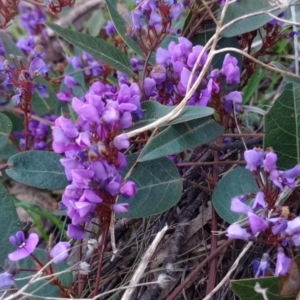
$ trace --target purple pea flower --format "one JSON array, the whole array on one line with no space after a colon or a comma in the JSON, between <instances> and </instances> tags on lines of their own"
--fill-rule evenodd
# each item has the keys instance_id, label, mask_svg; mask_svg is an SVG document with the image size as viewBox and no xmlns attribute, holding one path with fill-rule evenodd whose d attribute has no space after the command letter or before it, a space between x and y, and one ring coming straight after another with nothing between
<instances>
[{"instance_id":1,"label":"purple pea flower","mask_svg":"<svg viewBox=\"0 0 300 300\"><path fill-rule=\"evenodd\" d=\"M163 83L166 79L166 70L164 66L162 65L156 65L152 70L150 74L152 78L157 82L155 83Z\"/></svg>"},{"instance_id":2,"label":"purple pea flower","mask_svg":"<svg viewBox=\"0 0 300 300\"><path fill-rule=\"evenodd\" d=\"M170 64L171 60L171 56L169 51L165 49L162 48L158 48L156 54L156 63L161 65L165 65L166 66Z\"/></svg>"},{"instance_id":3,"label":"purple pea flower","mask_svg":"<svg viewBox=\"0 0 300 300\"><path fill-rule=\"evenodd\" d=\"M242 202L239 198L240 197L236 197L231 200L231 208L230 206L231 211L235 212L236 213L247 215L249 213L247 212L252 212L252 209L246 204Z\"/></svg>"},{"instance_id":4,"label":"purple pea flower","mask_svg":"<svg viewBox=\"0 0 300 300\"><path fill-rule=\"evenodd\" d=\"M71 224L69 224L68 227L67 231L67 235L71 238L76 239L83 239L84 237L84 232L81 227Z\"/></svg>"},{"instance_id":5,"label":"purple pea flower","mask_svg":"<svg viewBox=\"0 0 300 300\"><path fill-rule=\"evenodd\" d=\"M145 92L147 96L151 96L151 94L153 91L156 85L156 81L152 78L146 77L144 81L144 84Z\"/></svg>"},{"instance_id":6,"label":"purple pea flower","mask_svg":"<svg viewBox=\"0 0 300 300\"><path fill-rule=\"evenodd\" d=\"M132 181L128 181L121 187L120 192L124 198L128 199L134 196L136 196L135 195L137 191L136 184Z\"/></svg>"},{"instance_id":7,"label":"purple pea flower","mask_svg":"<svg viewBox=\"0 0 300 300\"><path fill-rule=\"evenodd\" d=\"M188 57L187 64L190 68L193 68L198 58L198 57L202 51L204 47L200 45L199 45L192 47L192 52L190 53ZM207 52L204 51L204 52L200 60L199 66L204 66L205 63L207 59Z\"/></svg>"},{"instance_id":8,"label":"purple pea flower","mask_svg":"<svg viewBox=\"0 0 300 300\"><path fill-rule=\"evenodd\" d=\"M114 204L112 207L113 210L117 213L124 213L128 211L129 209L129 204L127 203L123 203L119 204Z\"/></svg>"},{"instance_id":9,"label":"purple pea flower","mask_svg":"<svg viewBox=\"0 0 300 300\"><path fill-rule=\"evenodd\" d=\"M130 144L129 140L126 134L124 134L119 137L115 137L113 141L114 146L119 150L124 149L125 149L129 148Z\"/></svg>"},{"instance_id":10,"label":"purple pea flower","mask_svg":"<svg viewBox=\"0 0 300 300\"><path fill-rule=\"evenodd\" d=\"M13 275L7 272L3 272L5 273L0 273L0 289L6 288L14 285L14 282L12 278Z\"/></svg>"},{"instance_id":11,"label":"purple pea flower","mask_svg":"<svg viewBox=\"0 0 300 300\"><path fill-rule=\"evenodd\" d=\"M19 247L18 248L18 249L8 255L9 259L13 261L17 261L24 258L28 257L31 253L33 253L38 243L39 239L38 235L34 233L30 234L27 240L25 240L25 236L23 231L18 231L15 236L11 236L9 239L11 243Z\"/></svg>"},{"instance_id":12,"label":"purple pea flower","mask_svg":"<svg viewBox=\"0 0 300 300\"><path fill-rule=\"evenodd\" d=\"M56 95L59 100L67 102L71 101L72 97L72 95L71 91L67 90L63 92L58 92Z\"/></svg>"},{"instance_id":13,"label":"purple pea flower","mask_svg":"<svg viewBox=\"0 0 300 300\"><path fill-rule=\"evenodd\" d=\"M105 26L106 34L111 37L114 36L115 32L116 34L116 29L113 22L110 19L108 22L107 20L107 25Z\"/></svg>"},{"instance_id":14,"label":"purple pea flower","mask_svg":"<svg viewBox=\"0 0 300 300\"><path fill-rule=\"evenodd\" d=\"M270 266L270 262L269 264L270 258L268 253L264 253L259 263L258 269L257 270L255 274L255 278L257 278L265 276L266 269L267 270Z\"/></svg>"},{"instance_id":15,"label":"purple pea flower","mask_svg":"<svg viewBox=\"0 0 300 300\"><path fill-rule=\"evenodd\" d=\"M244 153L244 157L247 163L246 168L247 169L252 172L257 170L260 166L262 163L262 151L259 149L253 149L251 150L246 150Z\"/></svg>"},{"instance_id":16,"label":"purple pea flower","mask_svg":"<svg viewBox=\"0 0 300 300\"><path fill-rule=\"evenodd\" d=\"M284 218L276 218L276 220L270 219L268 220L274 224L274 226L272 228L272 233L275 235L279 234L283 232L287 229L288 223L286 219Z\"/></svg>"},{"instance_id":17,"label":"purple pea flower","mask_svg":"<svg viewBox=\"0 0 300 300\"><path fill-rule=\"evenodd\" d=\"M227 53L224 59L222 67L221 72L226 78L226 82L229 84L236 83L240 83L240 69L238 66L238 60L234 57Z\"/></svg>"},{"instance_id":18,"label":"purple pea flower","mask_svg":"<svg viewBox=\"0 0 300 300\"><path fill-rule=\"evenodd\" d=\"M237 223L233 223L235 224L231 224L227 229L227 234L225 235L231 239L239 239L243 240L248 241L251 235L251 234L246 231L247 230L243 228Z\"/></svg>"},{"instance_id":19,"label":"purple pea flower","mask_svg":"<svg viewBox=\"0 0 300 300\"><path fill-rule=\"evenodd\" d=\"M264 171L268 173L270 173L274 170L276 170L277 156L273 151L271 151L267 153L263 162L264 167Z\"/></svg>"},{"instance_id":20,"label":"purple pea flower","mask_svg":"<svg viewBox=\"0 0 300 300\"><path fill-rule=\"evenodd\" d=\"M234 104L235 102L235 109L238 113L241 109L242 97L243 93L242 92L234 91L225 96L225 111L228 112L229 112L233 102Z\"/></svg>"},{"instance_id":21,"label":"purple pea flower","mask_svg":"<svg viewBox=\"0 0 300 300\"><path fill-rule=\"evenodd\" d=\"M254 235L268 228L269 226L269 222L261 217L252 212L248 212L248 219L250 228Z\"/></svg>"},{"instance_id":22,"label":"purple pea flower","mask_svg":"<svg viewBox=\"0 0 300 300\"><path fill-rule=\"evenodd\" d=\"M183 9L183 5L180 3L175 3L177 4L173 4L170 10L169 16L170 18L171 19L176 21L181 15L182 9Z\"/></svg>"},{"instance_id":23,"label":"purple pea flower","mask_svg":"<svg viewBox=\"0 0 300 300\"><path fill-rule=\"evenodd\" d=\"M72 89L77 86L77 83L74 77L67 75L66 75L64 79L64 82L66 86L70 89Z\"/></svg>"},{"instance_id":24,"label":"purple pea flower","mask_svg":"<svg viewBox=\"0 0 300 300\"><path fill-rule=\"evenodd\" d=\"M254 200L252 208L254 209L261 208L265 208L266 206L265 197L263 192L261 191L259 191L259 193L258 191Z\"/></svg>"},{"instance_id":25,"label":"purple pea flower","mask_svg":"<svg viewBox=\"0 0 300 300\"><path fill-rule=\"evenodd\" d=\"M68 242L60 242L56 244L50 252L50 258L51 256L54 260L54 263L59 263L63 261L67 258L69 254L68 251L71 247L71 244Z\"/></svg>"},{"instance_id":26,"label":"purple pea flower","mask_svg":"<svg viewBox=\"0 0 300 300\"><path fill-rule=\"evenodd\" d=\"M32 51L35 46L35 43L33 37L22 37L18 40L17 45L21 50L26 52L28 53Z\"/></svg>"},{"instance_id":27,"label":"purple pea flower","mask_svg":"<svg viewBox=\"0 0 300 300\"><path fill-rule=\"evenodd\" d=\"M38 57L34 58L30 64L29 68L29 72L34 76L41 75L41 76L45 76L50 70L49 66L47 66L43 60L43 59L42 59Z\"/></svg>"},{"instance_id":28,"label":"purple pea flower","mask_svg":"<svg viewBox=\"0 0 300 300\"><path fill-rule=\"evenodd\" d=\"M292 260L286 256L282 247L279 247L278 249L276 265L275 272L275 276L284 275L289 272Z\"/></svg>"}]
</instances>

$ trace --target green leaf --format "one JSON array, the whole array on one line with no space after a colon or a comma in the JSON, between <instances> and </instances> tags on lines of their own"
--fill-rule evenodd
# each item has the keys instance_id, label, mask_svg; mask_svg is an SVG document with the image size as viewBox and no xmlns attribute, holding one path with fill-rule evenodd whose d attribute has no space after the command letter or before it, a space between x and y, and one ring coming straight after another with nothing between
<instances>
[{"instance_id":1,"label":"green leaf","mask_svg":"<svg viewBox=\"0 0 300 300\"><path fill-rule=\"evenodd\" d=\"M174 163L166 157L146 162L138 163L134 168L129 179L135 182L137 187L137 193L134 198L127 200L120 196L117 203L129 203L131 209L126 213L119 214L118 217L135 218L139 218L159 214L169 209L177 203L180 199L183 185L182 184L182 180ZM138 155L130 155L126 157L128 164L127 168L122 171L122 175L125 176L129 170L136 161Z\"/></svg>"},{"instance_id":2,"label":"green leaf","mask_svg":"<svg viewBox=\"0 0 300 300\"><path fill-rule=\"evenodd\" d=\"M284 79L287 83L291 83L300 84L300 78L298 78L286 75L282 75ZM291 70L290 70L281 64L275 61L274 61L270 63L272 65L278 69L282 71L291 72Z\"/></svg>"},{"instance_id":3,"label":"green leaf","mask_svg":"<svg viewBox=\"0 0 300 300\"><path fill-rule=\"evenodd\" d=\"M265 118L265 131L266 133L264 143L265 148L272 147L278 155L278 167L284 169L293 167L296 164L300 163L300 89L300 85L290 83L285 86L284 91L276 101L268 113Z\"/></svg>"},{"instance_id":4,"label":"green leaf","mask_svg":"<svg viewBox=\"0 0 300 300\"><path fill-rule=\"evenodd\" d=\"M101 29L106 22L106 21L103 15L103 11L102 9L98 9L94 11L87 22L87 29L90 35L95 37L99 35Z\"/></svg>"},{"instance_id":5,"label":"green leaf","mask_svg":"<svg viewBox=\"0 0 300 300\"><path fill-rule=\"evenodd\" d=\"M223 132L223 127L217 123L210 117L205 117L203 118L182 123L173 125L164 130L148 142L142 151L140 156L139 161L145 161L173 154L182 152L186 149L193 148L209 142L220 136Z\"/></svg>"},{"instance_id":6,"label":"green leaf","mask_svg":"<svg viewBox=\"0 0 300 300\"><path fill-rule=\"evenodd\" d=\"M17 59L17 56L22 57L23 61L26 67L28 64L28 62L26 57L24 54L16 45L12 40L11 38L5 31L1 30L0 31L0 39L2 44L4 48L5 56L11 66L13 64L13 60L11 59L10 55L12 55L16 58L15 61L16 62L18 67L19 67L19 63Z\"/></svg>"},{"instance_id":7,"label":"green leaf","mask_svg":"<svg viewBox=\"0 0 300 300\"><path fill-rule=\"evenodd\" d=\"M18 150L15 145L10 142L9 143L4 146L5 147L0 148L0 159L7 159L11 157L13 155L18 153Z\"/></svg>"},{"instance_id":8,"label":"green leaf","mask_svg":"<svg viewBox=\"0 0 300 300\"><path fill-rule=\"evenodd\" d=\"M0 183L0 218L2 226L0 226L0 245L1 243L0 252L0 266L3 266L6 259L8 259L8 254L15 250L15 246L9 242L9 237L14 234L21 229L21 223L17 214L16 209L12 200L8 192L1 181Z\"/></svg>"},{"instance_id":9,"label":"green leaf","mask_svg":"<svg viewBox=\"0 0 300 300\"><path fill-rule=\"evenodd\" d=\"M35 79L36 84L46 85L48 94L49 94L49 97L41 97L37 91L32 95L32 107L34 112L42 116L46 115L54 111L59 104L60 102L56 96L56 94L53 88L47 81L47 80L40 76Z\"/></svg>"},{"instance_id":10,"label":"green leaf","mask_svg":"<svg viewBox=\"0 0 300 300\"><path fill-rule=\"evenodd\" d=\"M131 17L130 14L127 10L126 6L121 2L117 0L107 0L106 2L109 13L118 33L126 44L137 54L141 57L145 58L144 52L143 51L139 45L132 39L127 35L127 30L129 26L131 26L129 19L129 17L131 21ZM123 15L125 16L126 14L128 20L127 22L125 21L126 17L123 18L118 11L119 7L119 11L123 10Z\"/></svg>"},{"instance_id":11,"label":"green leaf","mask_svg":"<svg viewBox=\"0 0 300 300\"><path fill-rule=\"evenodd\" d=\"M268 1L259 1L239 0L229 5L226 12L222 25L228 24L230 22L236 19L247 15L253 13L265 11L275 7L268 3ZM240 35L244 33L252 31L261 27L267 23L273 18L266 14L262 14L256 16L248 17L234 23L223 31L221 35L225 37L232 37ZM274 11L273 10L272 14L277 15L283 10L278 9Z\"/></svg>"},{"instance_id":12,"label":"green leaf","mask_svg":"<svg viewBox=\"0 0 300 300\"><path fill-rule=\"evenodd\" d=\"M5 146L8 142L9 141L8 136L10 133L13 127L11 120L5 114L1 113L0 114L0 149Z\"/></svg>"},{"instance_id":13,"label":"green leaf","mask_svg":"<svg viewBox=\"0 0 300 300\"><path fill-rule=\"evenodd\" d=\"M136 129L150 124L160 118L171 112L176 106L168 106L162 105L156 101L147 101L142 103L142 109L146 111L144 117L130 128L130 130ZM180 116L173 120L169 124L171 125L205 117L213 114L214 110L208 107L204 107L186 106ZM165 127L166 123L159 125Z\"/></svg>"},{"instance_id":14,"label":"green leaf","mask_svg":"<svg viewBox=\"0 0 300 300\"><path fill-rule=\"evenodd\" d=\"M65 188L69 183L66 178L65 174L64 169L59 160L60 160L61 156L53 152L45 151L37 151L31 150L14 155L9 158L8 163L12 168L5 170L7 175L13 179L17 181L25 184L31 186L43 189L47 189L52 190Z\"/></svg>"},{"instance_id":15,"label":"green leaf","mask_svg":"<svg viewBox=\"0 0 300 300\"><path fill-rule=\"evenodd\" d=\"M20 116L8 111L3 111L3 115L4 114L11 120L12 124L12 131L22 131L24 129L23 118L21 117Z\"/></svg>"},{"instance_id":16,"label":"green leaf","mask_svg":"<svg viewBox=\"0 0 300 300\"><path fill-rule=\"evenodd\" d=\"M58 286L52 285L47 281L45 280L41 280L27 287L24 292L34 295L29 298L33 300L41 299L33 296L48 297L59 297ZM14 278L19 280L15 280L16 287L20 289L24 287L29 282L30 278L22 279L29 276L33 276L36 272L19 272ZM18 262L20 269L37 269L37 266L32 257L29 257ZM36 248L34 252L35 257L45 265L48 261L48 252L43 249ZM72 284L72 274L69 270L68 272L58 275L62 285L67 287ZM54 273L62 272L62 271L70 269L65 261L57 264L51 264L54 268Z\"/></svg>"},{"instance_id":17,"label":"green leaf","mask_svg":"<svg viewBox=\"0 0 300 300\"><path fill-rule=\"evenodd\" d=\"M285 277L279 276L281 277L270 277L250 279L237 280L233 280L230 282L232 291L238 296L240 300L263 300L267 299L272 300L296 300L296 297L283 297L279 295L279 291L280 281ZM255 291L255 287L257 284L257 288L266 289L266 294L267 298L263 297L262 293Z\"/></svg>"},{"instance_id":18,"label":"green leaf","mask_svg":"<svg viewBox=\"0 0 300 300\"><path fill-rule=\"evenodd\" d=\"M55 24L51 23L46 23L50 28L62 37L72 44L85 51L92 55L96 59L98 59L120 71L121 71L129 75L134 75L131 66L129 58L125 54L115 47L95 37L92 37L86 34L81 33L73 31L74 30L65 29Z\"/></svg>"},{"instance_id":19,"label":"green leaf","mask_svg":"<svg viewBox=\"0 0 300 300\"><path fill-rule=\"evenodd\" d=\"M218 183L213 192L212 197L212 202L215 209L219 216L227 222L229 223L233 223L239 220L240 215L235 213L230 210L231 202L232 198L241 195L248 193L257 193L258 189L257 185L250 171L246 170L245 167L239 166L229 173L222 178Z\"/></svg>"}]
</instances>

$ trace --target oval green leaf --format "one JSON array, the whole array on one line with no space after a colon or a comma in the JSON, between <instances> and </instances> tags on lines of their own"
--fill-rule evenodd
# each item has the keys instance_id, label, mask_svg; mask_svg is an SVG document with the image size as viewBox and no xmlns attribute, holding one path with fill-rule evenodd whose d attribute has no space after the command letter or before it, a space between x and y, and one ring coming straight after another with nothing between
<instances>
[{"instance_id":1,"label":"oval green leaf","mask_svg":"<svg viewBox=\"0 0 300 300\"><path fill-rule=\"evenodd\" d=\"M222 25L225 25L238 18L244 17L240 20L235 22L223 31L221 33L222 36L227 37L231 37L240 35L244 33L252 31L261 27L267 23L273 18L268 15L261 12L274 8L268 1L258 1L240 0L229 4ZM283 10L278 9L273 11L272 10L272 14L277 15ZM259 15L254 16L250 17L245 16L252 13L258 13Z\"/></svg>"},{"instance_id":2,"label":"oval green leaf","mask_svg":"<svg viewBox=\"0 0 300 300\"><path fill-rule=\"evenodd\" d=\"M291 83L288 83L285 87L283 92L265 117L265 131L266 133L264 143L265 148L272 147L278 155L278 167L285 169L290 168L299 163L300 163L300 89L300 85Z\"/></svg>"},{"instance_id":3,"label":"oval green leaf","mask_svg":"<svg viewBox=\"0 0 300 300\"><path fill-rule=\"evenodd\" d=\"M92 55L96 59L98 59L120 71L121 71L129 75L134 75L130 62L129 58L125 54L115 47L101 40L101 39L67 29L61 27L55 24L51 23L47 23L48 26L59 35L72 44L85 51Z\"/></svg>"},{"instance_id":4,"label":"oval green leaf","mask_svg":"<svg viewBox=\"0 0 300 300\"><path fill-rule=\"evenodd\" d=\"M187 149L196 147L209 142L213 140L222 135L223 131L223 127L217 123L210 117L205 117L203 118L182 123L173 125L164 130L148 142L140 154L139 161L145 161L150 160L169 155L179 153Z\"/></svg>"},{"instance_id":5,"label":"oval green leaf","mask_svg":"<svg viewBox=\"0 0 300 300\"><path fill-rule=\"evenodd\" d=\"M155 160L139 163L135 166L129 178L129 180L135 181L137 188L137 193L134 198L127 200L120 196L117 203L129 203L131 209L126 213L119 214L118 217L135 218L140 218L161 213L169 209L177 203L180 199L183 186L181 178L176 167L172 161L167 158L161 158ZM122 171L122 175L125 176L136 161L138 155L128 155L127 160L128 164L127 168Z\"/></svg>"},{"instance_id":6,"label":"oval green leaf","mask_svg":"<svg viewBox=\"0 0 300 300\"><path fill-rule=\"evenodd\" d=\"M5 170L7 175L13 179L17 181L25 184L31 186L43 189L47 189L52 190L65 188L69 183L66 178L63 166L61 165L60 160L61 156L57 153L46 151L36 151L33 150L19 153L10 157L8 161L10 168Z\"/></svg>"},{"instance_id":7,"label":"oval green leaf","mask_svg":"<svg viewBox=\"0 0 300 300\"><path fill-rule=\"evenodd\" d=\"M230 210L231 202L232 198L241 195L249 193L257 193L258 189L257 185L250 171L246 170L245 167L239 166L229 173L222 178L218 183L213 192L212 197L212 202L215 209L219 216L227 222L230 223L234 223L240 219L240 215L235 213Z\"/></svg>"}]
</instances>

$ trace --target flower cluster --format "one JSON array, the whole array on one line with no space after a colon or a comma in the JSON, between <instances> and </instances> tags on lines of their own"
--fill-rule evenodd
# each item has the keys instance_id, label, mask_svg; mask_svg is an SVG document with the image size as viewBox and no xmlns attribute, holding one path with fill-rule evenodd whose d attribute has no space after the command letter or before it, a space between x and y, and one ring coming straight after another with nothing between
<instances>
[{"instance_id":1,"label":"flower cluster","mask_svg":"<svg viewBox=\"0 0 300 300\"><path fill-rule=\"evenodd\" d=\"M155 99L165 105L173 105L178 103L182 100L186 93L188 83L191 77L191 72L200 54L203 53L193 78L191 79L191 83L195 82L207 59L207 52L204 51L203 46L199 45L194 46L189 40L183 37L178 37L178 44L173 41L168 45L168 49L158 48L156 55L156 65L152 70L149 77L144 78L144 84L145 94L151 99ZM221 83L224 79L229 86L235 83L240 83L240 70L237 59L228 54L224 58L222 70L215 69L211 71L209 75L204 78L199 87L189 101L188 105L195 105L206 106L214 94L219 95ZM229 112L233 102L239 105L242 101L242 92L234 91L224 97L225 107L226 112Z\"/></svg>"},{"instance_id":2,"label":"flower cluster","mask_svg":"<svg viewBox=\"0 0 300 300\"><path fill-rule=\"evenodd\" d=\"M136 0L136 8L131 12L132 20L132 28L128 28L128 35L135 40L141 38L142 48L150 49L156 42L156 37L160 35L161 33L166 34L177 34L178 30L172 27L172 21L178 20L184 7L184 2L180 3L172 0L168 1L157 0L159 1L151 0L142 1L140 0Z\"/></svg>"},{"instance_id":3,"label":"flower cluster","mask_svg":"<svg viewBox=\"0 0 300 300\"><path fill-rule=\"evenodd\" d=\"M265 152L260 149L245 150L244 157L247 163L246 167L253 175L260 189L256 194L253 200L253 195L242 195L233 198L231 202L231 210L236 213L244 215L247 220L247 228L243 228L240 224L236 223L229 226L227 230L227 237L235 239L241 239L246 241L255 239L258 234L262 233L266 239L267 242L275 246L279 245L283 247L300 246L300 217L290 213L288 207L284 206L280 202L280 193L286 189L293 189L295 186L295 179L300 176L300 165L296 165L294 168L283 171L277 170L277 156L271 148ZM277 261L280 263L290 261L280 249ZM288 270L288 268L279 268L275 275L284 275ZM259 170L263 167L263 175Z\"/></svg>"},{"instance_id":4,"label":"flower cluster","mask_svg":"<svg viewBox=\"0 0 300 300\"><path fill-rule=\"evenodd\" d=\"M61 159L67 177L72 183L66 187L62 200L63 205L67 208L68 215L72 221L67 232L70 238L80 239L84 237L83 224L90 221L95 214L100 217L114 210L118 213L128 211L128 204L115 204L116 196L121 193L126 199L134 196L136 192L135 184L130 181L123 183L120 172L127 164L125 156L120 150L128 148L130 144L126 136L117 137L121 130L127 128L132 125L132 114L139 114L140 108L140 91L138 85L134 83L130 86L123 84L118 92L115 86L105 85L99 82L94 82L82 101L74 96L72 103L72 107L79 117L76 122L62 116L56 119L53 129L53 148L56 153L65 153L65 158Z\"/></svg>"},{"instance_id":5,"label":"flower cluster","mask_svg":"<svg viewBox=\"0 0 300 300\"><path fill-rule=\"evenodd\" d=\"M13 62L13 65L9 65L8 61L4 61L3 67L0 70L0 74L6 73L7 78L6 85L12 85L15 89L16 94L13 97L14 102L22 107L31 103L31 96L35 90L40 94L41 97L48 97L47 89L45 85L37 84L34 79L38 76L46 76L50 69L45 63L41 57L44 49L40 46L36 46L32 52L32 59L27 67L22 58L18 57L17 60L14 56L10 56Z\"/></svg>"},{"instance_id":6,"label":"flower cluster","mask_svg":"<svg viewBox=\"0 0 300 300\"><path fill-rule=\"evenodd\" d=\"M44 23L45 25L46 19L46 14L44 10L42 10L42 8L38 6L30 6L22 4L20 6L19 4L20 16L20 22L23 29L25 29L29 37L33 37L33 36L41 34L45 35L46 33Z\"/></svg>"},{"instance_id":7,"label":"flower cluster","mask_svg":"<svg viewBox=\"0 0 300 300\"><path fill-rule=\"evenodd\" d=\"M28 148L30 149L41 150L50 150L52 147L50 139L51 137L51 129L49 125L44 122L41 122L37 120L33 119L32 118L29 122L28 127L28 132L26 133L25 131L21 132L14 132L14 136L19 139L19 145L22 150L25 146L25 133L26 135L27 134L28 142ZM54 122L57 117L58 116L52 115L50 116L44 116L44 121Z\"/></svg>"}]
</instances>

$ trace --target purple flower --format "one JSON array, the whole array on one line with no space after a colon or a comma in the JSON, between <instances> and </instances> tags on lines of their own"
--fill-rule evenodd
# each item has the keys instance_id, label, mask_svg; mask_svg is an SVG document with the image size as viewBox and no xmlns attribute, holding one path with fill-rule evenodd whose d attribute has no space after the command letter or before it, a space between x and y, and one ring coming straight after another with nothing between
<instances>
[{"instance_id":1,"label":"purple flower","mask_svg":"<svg viewBox=\"0 0 300 300\"><path fill-rule=\"evenodd\" d=\"M22 37L18 39L17 46L23 51L28 53L32 51L35 46L35 43L33 37Z\"/></svg>"},{"instance_id":2,"label":"purple flower","mask_svg":"<svg viewBox=\"0 0 300 300\"><path fill-rule=\"evenodd\" d=\"M71 101L72 97L72 95L71 91L67 90L63 92L58 92L56 95L59 100L67 102Z\"/></svg>"},{"instance_id":3,"label":"purple flower","mask_svg":"<svg viewBox=\"0 0 300 300\"><path fill-rule=\"evenodd\" d=\"M254 235L257 233L262 231L268 228L269 226L269 225L268 221L259 216L252 212L248 212L248 219L250 228Z\"/></svg>"},{"instance_id":4,"label":"purple flower","mask_svg":"<svg viewBox=\"0 0 300 300\"><path fill-rule=\"evenodd\" d=\"M286 256L282 247L279 247L278 249L276 265L275 272L275 276L284 275L289 272L292 260Z\"/></svg>"},{"instance_id":5,"label":"purple flower","mask_svg":"<svg viewBox=\"0 0 300 300\"><path fill-rule=\"evenodd\" d=\"M267 23L275 27L277 24L282 25L284 24L284 22L276 20L277 19L273 19ZM282 18L284 16L284 12L283 12L279 14L278 17L278 18Z\"/></svg>"},{"instance_id":6,"label":"purple flower","mask_svg":"<svg viewBox=\"0 0 300 300\"><path fill-rule=\"evenodd\" d=\"M263 162L264 167L264 171L268 173L273 172L271 171L276 170L277 156L273 151L270 151L269 153L268 151Z\"/></svg>"},{"instance_id":7,"label":"purple flower","mask_svg":"<svg viewBox=\"0 0 300 300\"><path fill-rule=\"evenodd\" d=\"M115 32L116 34L116 29L113 22L110 19L108 22L107 20L107 25L105 26L106 34L111 37L114 36Z\"/></svg>"},{"instance_id":8,"label":"purple flower","mask_svg":"<svg viewBox=\"0 0 300 300\"><path fill-rule=\"evenodd\" d=\"M41 58L37 57L35 58L34 58L30 64L29 69L30 74L31 74L34 76L39 76L37 75L45 76L50 70L50 69Z\"/></svg>"},{"instance_id":9,"label":"purple flower","mask_svg":"<svg viewBox=\"0 0 300 300\"><path fill-rule=\"evenodd\" d=\"M162 28L162 18L156 11L152 11L150 15L149 24L151 26L155 27L156 30L161 30Z\"/></svg>"},{"instance_id":10,"label":"purple flower","mask_svg":"<svg viewBox=\"0 0 300 300\"><path fill-rule=\"evenodd\" d=\"M13 275L7 272L3 272L5 273L0 273L0 289L2 290L4 288L9 287L14 285L14 282L12 278Z\"/></svg>"},{"instance_id":11,"label":"purple flower","mask_svg":"<svg viewBox=\"0 0 300 300\"><path fill-rule=\"evenodd\" d=\"M114 145L118 150L125 149L129 148L130 144L129 140L126 134L124 134L122 135L114 138L113 143Z\"/></svg>"},{"instance_id":12,"label":"purple flower","mask_svg":"<svg viewBox=\"0 0 300 300\"><path fill-rule=\"evenodd\" d=\"M67 235L71 238L76 239L83 239L84 237L84 232L81 227L71 224L69 224L68 227L67 231Z\"/></svg>"},{"instance_id":13,"label":"purple flower","mask_svg":"<svg viewBox=\"0 0 300 300\"><path fill-rule=\"evenodd\" d=\"M266 206L265 197L263 192L261 191L259 191L259 193L258 191L254 200L252 208L254 209L261 208L265 208Z\"/></svg>"},{"instance_id":14,"label":"purple flower","mask_svg":"<svg viewBox=\"0 0 300 300\"><path fill-rule=\"evenodd\" d=\"M79 57L75 56L73 57L67 57L67 61L72 64L73 68L76 69L81 69L83 66L81 61Z\"/></svg>"},{"instance_id":15,"label":"purple flower","mask_svg":"<svg viewBox=\"0 0 300 300\"><path fill-rule=\"evenodd\" d=\"M199 45L192 47L192 52L190 53L188 57L187 64L190 68L193 68L198 58L204 47L200 45ZM203 67L207 59L207 52L204 51L204 52L200 60L199 65Z\"/></svg>"},{"instance_id":16,"label":"purple flower","mask_svg":"<svg viewBox=\"0 0 300 300\"><path fill-rule=\"evenodd\" d=\"M176 21L181 15L182 9L183 9L183 5L179 3L175 3L177 4L173 4L170 11L169 15L170 19L172 19Z\"/></svg>"},{"instance_id":17,"label":"purple flower","mask_svg":"<svg viewBox=\"0 0 300 300\"><path fill-rule=\"evenodd\" d=\"M257 170L260 166L262 163L262 151L259 149L255 149L257 148L250 150L246 150L244 153L244 157L247 163L246 168L247 169L252 172Z\"/></svg>"},{"instance_id":18,"label":"purple flower","mask_svg":"<svg viewBox=\"0 0 300 300\"><path fill-rule=\"evenodd\" d=\"M166 79L166 70L164 66L162 65L156 65L152 70L150 74L153 79L158 83L163 83Z\"/></svg>"},{"instance_id":19,"label":"purple flower","mask_svg":"<svg viewBox=\"0 0 300 300\"><path fill-rule=\"evenodd\" d=\"M225 96L225 108L226 112L229 112L231 107L231 104L234 103L235 103L236 111L239 112L241 108L240 104L242 103L242 97L243 93L242 92L234 91Z\"/></svg>"},{"instance_id":20,"label":"purple flower","mask_svg":"<svg viewBox=\"0 0 300 300\"><path fill-rule=\"evenodd\" d=\"M120 203L122 204L114 204L112 207L113 210L117 213L124 213L128 211L129 209L129 204L125 203Z\"/></svg>"},{"instance_id":21,"label":"purple flower","mask_svg":"<svg viewBox=\"0 0 300 300\"><path fill-rule=\"evenodd\" d=\"M270 219L268 220L274 224L274 226L272 228L272 233L275 235L279 234L283 232L287 229L288 223L286 219L284 218L276 218L276 220Z\"/></svg>"},{"instance_id":22,"label":"purple flower","mask_svg":"<svg viewBox=\"0 0 300 300\"><path fill-rule=\"evenodd\" d=\"M227 229L227 234L225 235L231 239L239 239L243 240L248 241L251 235L251 234L246 231L247 230L243 228L237 223L233 223L235 224L231 224Z\"/></svg>"},{"instance_id":23,"label":"purple flower","mask_svg":"<svg viewBox=\"0 0 300 300\"><path fill-rule=\"evenodd\" d=\"M128 199L135 196L135 195L137 191L136 184L132 181L128 181L121 187L120 192L124 198Z\"/></svg>"},{"instance_id":24,"label":"purple flower","mask_svg":"<svg viewBox=\"0 0 300 300\"><path fill-rule=\"evenodd\" d=\"M171 56L169 51L165 49L162 48L158 48L156 54L156 63L161 65L165 65L166 66L170 64L171 60Z\"/></svg>"},{"instance_id":25,"label":"purple flower","mask_svg":"<svg viewBox=\"0 0 300 300\"><path fill-rule=\"evenodd\" d=\"M240 200L239 197L236 197L231 200L231 208L230 206L231 211L235 212L236 213L247 215L249 213L247 212L252 212L252 209L247 205Z\"/></svg>"},{"instance_id":26,"label":"purple flower","mask_svg":"<svg viewBox=\"0 0 300 300\"><path fill-rule=\"evenodd\" d=\"M257 278L265 276L266 269L267 270L270 266L270 262L269 264L270 258L268 253L264 253L261 259L257 270L255 274L255 278Z\"/></svg>"},{"instance_id":27,"label":"purple flower","mask_svg":"<svg viewBox=\"0 0 300 300\"><path fill-rule=\"evenodd\" d=\"M71 89L72 89L77 86L77 83L74 77L67 75L66 75L64 79L64 82L67 87Z\"/></svg>"},{"instance_id":28,"label":"purple flower","mask_svg":"<svg viewBox=\"0 0 300 300\"><path fill-rule=\"evenodd\" d=\"M18 231L15 236L11 236L9 239L11 243L19 247L18 248L18 249L8 255L9 259L13 261L17 261L24 258L28 257L31 253L33 253L38 243L39 239L38 235L34 233L30 234L27 240L25 240L25 236L23 232L24 231Z\"/></svg>"},{"instance_id":29,"label":"purple flower","mask_svg":"<svg viewBox=\"0 0 300 300\"><path fill-rule=\"evenodd\" d=\"M224 59L222 67L221 72L226 78L227 83L229 84L236 83L240 83L240 69L238 66L238 60L234 57L227 53Z\"/></svg>"},{"instance_id":30,"label":"purple flower","mask_svg":"<svg viewBox=\"0 0 300 300\"><path fill-rule=\"evenodd\" d=\"M144 81L144 86L145 92L147 96L151 96L151 92L152 93L154 88L156 85L156 81L152 78L146 77Z\"/></svg>"},{"instance_id":31,"label":"purple flower","mask_svg":"<svg viewBox=\"0 0 300 300\"><path fill-rule=\"evenodd\" d=\"M68 242L60 242L56 244L50 252L50 258L51 256L54 260L54 263L59 263L63 261L67 258L69 254L68 251L71 247L71 244Z\"/></svg>"}]
</instances>

